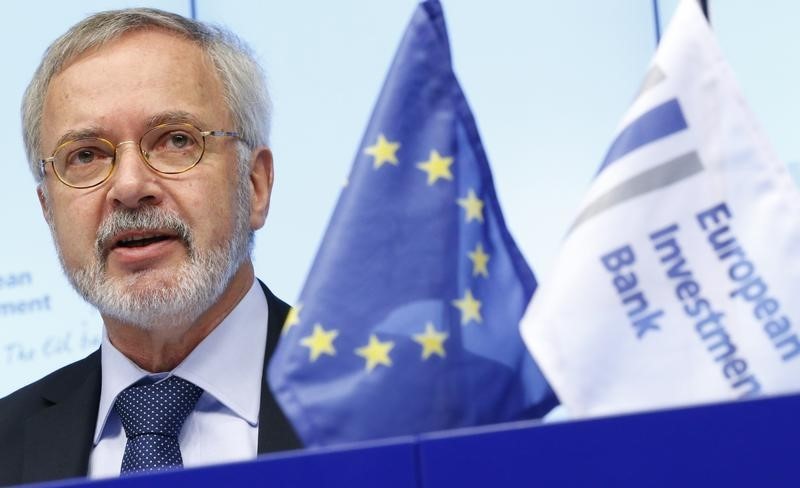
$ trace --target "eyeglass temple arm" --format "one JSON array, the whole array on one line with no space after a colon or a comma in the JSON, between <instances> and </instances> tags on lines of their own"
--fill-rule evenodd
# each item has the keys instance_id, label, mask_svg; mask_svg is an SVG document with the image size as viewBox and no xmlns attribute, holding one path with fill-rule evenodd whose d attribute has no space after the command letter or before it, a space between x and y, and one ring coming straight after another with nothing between
<instances>
[{"instance_id":1,"label":"eyeglass temple arm","mask_svg":"<svg viewBox=\"0 0 800 488\"><path fill-rule=\"evenodd\" d=\"M219 130L212 130L210 131L204 131L200 133L204 136L222 136L235 137L239 137L239 133L238 132L234 132Z\"/></svg>"},{"instance_id":2,"label":"eyeglass temple arm","mask_svg":"<svg viewBox=\"0 0 800 488\"><path fill-rule=\"evenodd\" d=\"M38 166L40 177L43 178L45 177L45 165L49 162L53 162L54 158L52 155L51 157L39 160L38 162Z\"/></svg>"}]
</instances>

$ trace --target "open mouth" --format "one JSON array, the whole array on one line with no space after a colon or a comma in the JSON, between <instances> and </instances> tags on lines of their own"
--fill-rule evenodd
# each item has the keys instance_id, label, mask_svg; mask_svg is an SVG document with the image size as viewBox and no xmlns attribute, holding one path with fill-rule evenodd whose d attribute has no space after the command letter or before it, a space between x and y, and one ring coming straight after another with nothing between
<instances>
[{"instance_id":1,"label":"open mouth","mask_svg":"<svg viewBox=\"0 0 800 488\"><path fill-rule=\"evenodd\" d=\"M128 233L118 236L112 243L110 247L112 251L117 248L138 248L169 240L177 239L177 236L171 234L157 233L146 233L140 232L138 233Z\"/></svg>"},{"instance_id":2,"label":"open mouth","mask_svg":"<svg viewBox=\"0 0 800 488\"><path fill-rule=\"evenodd\" d=\"M149 237L135 238L127 239L118 241L114 247L123 247L128 248L137 247L141 247L158 242L159 242L173 238L170 236L158 235Z\"/></svg>"}]
</instances>

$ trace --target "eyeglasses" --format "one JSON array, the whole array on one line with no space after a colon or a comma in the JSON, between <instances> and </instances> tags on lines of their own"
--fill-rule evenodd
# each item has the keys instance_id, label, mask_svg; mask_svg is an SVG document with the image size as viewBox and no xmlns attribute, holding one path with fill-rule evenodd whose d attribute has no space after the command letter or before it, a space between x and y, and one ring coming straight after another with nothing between
<instances>
[{"instance_id":1,"label":"eyeglasses","mask_svg":"<svg viewBox=\"0 0 800 488\"><path fill-rule=\"evenodd\" d=\"M138 144L141 156L148 167L159 173L171 175L185 172L196 166L203 156L206 145L206 137L239 137L239 133L219 130L202 131L193 125L184 123L158 125L145 132ZM78 189L90 188L102 184L111 176L115 168L117 148L125 143L136 143L132 141L125 141L115 144L103 138L93 137L67 141L56 148L51 157L39 161L40 175L44 177L46 164L51 163L56 177L67 186Z\"/></svg>"}]
</instances>

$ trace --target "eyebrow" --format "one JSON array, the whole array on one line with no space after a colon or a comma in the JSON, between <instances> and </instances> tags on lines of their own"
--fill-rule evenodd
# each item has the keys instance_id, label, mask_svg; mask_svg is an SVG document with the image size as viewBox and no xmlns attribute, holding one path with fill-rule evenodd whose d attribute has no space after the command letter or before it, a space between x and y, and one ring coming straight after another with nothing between
<instances>
[{"instance_id":1,"label":"eyebrow","mask_svg":"<svg viewBox=\"0 0 800 488\"><path fill-rule=\"evenodd\" d=\"M101 137L102 129L96 126L87 128L73 130L69 130L58 139L55 145L56 149L67 142L83 139L92 138L97 138Z\"/></svg>"},{"instance_id":2,"label":"eyebrow","mask_svg":"<svg viewBox=\"0 0 800 488\"><path fill-rule=\"evenodd\" d=\"M186 123L191 124L199 128L205 129L205 123L193 114L183 111L167 111L151 116L147 122L147 127L150 128L163 124L182 123Z\"/></svg>"}]
</instances>

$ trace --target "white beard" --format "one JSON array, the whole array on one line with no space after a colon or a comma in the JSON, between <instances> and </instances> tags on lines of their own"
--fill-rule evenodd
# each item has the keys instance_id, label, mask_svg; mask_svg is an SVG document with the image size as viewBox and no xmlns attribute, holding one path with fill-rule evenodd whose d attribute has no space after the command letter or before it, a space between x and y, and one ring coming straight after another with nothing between
<instances>
[{"instance_id":1,"label":"white beard","mask_svg":"<svg viewBox=\"0 0 800 488\"><path fill-rule=\"evenodd\" d=\"M97 244L94 258L89 265L78 269L68 269L59 253L64 270L75 289L103 315L142 329L190 323L194 321L217 301L243 262L249 257L251 236L246 215L238 209L232 234L223 244L207 250L197 249L190 228L174 213L159 207L146 206L135 209L117 210L105 220L98 231ZM119 278L108 277L106 268L107 252L103 252L109 239L121 232L129 230L143 231L166 230L175 232L187 249L188 258L177 270L161 271L147 270Z\"/></svg>"}]
</instances>

